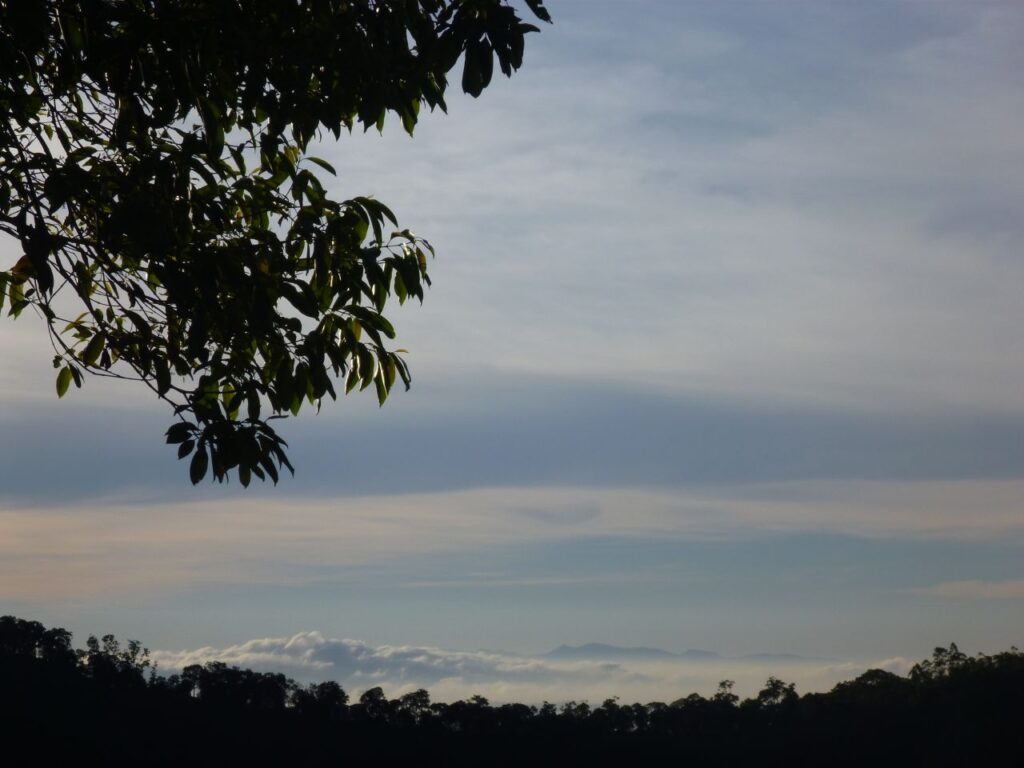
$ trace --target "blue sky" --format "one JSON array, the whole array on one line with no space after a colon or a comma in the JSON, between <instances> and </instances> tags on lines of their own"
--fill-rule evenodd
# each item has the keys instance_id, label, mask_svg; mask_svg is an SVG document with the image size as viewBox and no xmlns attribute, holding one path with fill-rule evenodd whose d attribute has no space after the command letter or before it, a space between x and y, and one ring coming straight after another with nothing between
<instances>
[{"instance_id":1,"label":"blue sky","mask_svg":"<svg viewBox=\"0 0 1024 768\"><path fill-rule=\"evenodd\" d=\"M953 639L970 652L1019 645L1024 631L1024 353L1021 242L1024 9L1012 2L616 2L550 0L556 23L531 38L522 72L476 99L452 98L449 115L428 115L410 140L395 125L318 148L338 169L337 195L374 194L439 250L426 303L394 312L415 384L379 410L371 397L350 397L284 425L299 472L276 488L192 487L160 437L170 418L141 391L96 380L57 403L43 330L32 316L0 324L0 429L0 610L87 632L116 632L164 650L227 649L251 663L247 641L319 631L318 649L342 637L380 648L493 649L531 657L563 643L605 642L737 655L770 651L828 659L829 671L792 671L807 686L824 686L859 663L901 664ZM497 696L541 696L536 674L475 658L472 676L457 664L431 683L454 697L475 687ZM667 695L657 680L711 687L713 674L615 671L606 694ZM601 670L542 670L567 695L601 697ZM417 679L376 667L375 678L399 688ZM275 644L254 663L294 665Z\"/></svg>"}]
</instances>

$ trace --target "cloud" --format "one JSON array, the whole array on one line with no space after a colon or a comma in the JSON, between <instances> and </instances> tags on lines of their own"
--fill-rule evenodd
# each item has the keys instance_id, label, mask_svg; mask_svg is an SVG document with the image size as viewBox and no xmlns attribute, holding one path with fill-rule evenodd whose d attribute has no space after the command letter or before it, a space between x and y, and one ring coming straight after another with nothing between
<instances>
[{"instance_id":1,"label":"cloud","mask_svg":"<svg viewBox=\"0 0 1024 768\"><path fill-rule=\"evenodd\" d=\"M1024 580L985 581L975 580L941 582L932 586L913 590L917 594L942 598L984 600L1024 600Z\"/></svg>"},{"instance_id":2,"label":"cloud","mask_svg":"<svg viewBox=\"0 0 1024 768\"><path fill-rule=\"evenodd\" d=\"M562 679L621 671L616 665L598 662L553 666L545 661L482 651L466 652L429 647L388 645L374 646L352 639L329 639L317 632L305 632L286 638L259 639L220 649L210 648L178 652L159 652L154 658L168 668L179 669L187 665L216 660L240 666L264 670L288 670L301 677L313 679L319 674L367 687L374 681L385 681L393 686L433 684L448 678L458 678L468 682L490 681L501 676L531 682L541 681L555 670Z\"/></svg>"},{"instance_id":3,"label":"cloud","mask_svg":"<svg viewBox=\"0 0 1024 768\"><path fill-rule=\"evenodd\" d=\"M485 651L459 651L427 646L395 645L372 645L358 640L329 638L318 632L301 632L290 637L257 639L221 648L208 647L182 651L154 651L153 658L166 674L190 665L217 661L254 670L281 672L305 683L333 678L353 694L380 685L391 698L425 686L435 700L448 701L481 694L496 702L516 701L527 702L585 700L597 703L615 695L627 701L674 700L693 692L711 695L722 678L735 680L738 694L752 696L772 673L796 684L802 692L825 690L874 666L903 674L911 665L905 659L888 659L877 662L851 662L721 660L713 662L673 661L584 661L564 662Z\"/></svg>"},{"instance_id":4,"label":"cloud","mask_svg":"<svg viewBox=\"0 0 1024 768\"><path fill-rule=\"evenodd\" d=\"M830 664L824 667L825 675L829 677L836 677L843 681L852 679L867 669L878 669L895 674L905 676L918 661L901 656L895 656L875 661L866 666L863 662L849 661Z\"/></svg>"},{"instance_id":5,"label":"cloud","mask_svg":"<svg viewBox=\"0 0 1024 768\"><path fill-rule=\"evenodd\" d=\"M533 42L540 57L490 99L453 105L453 120L430 121L414 142L371 136L345 183L369 184L412 216L425 216L442 245L437 284L444 303L429 301L411 344L430 368L482 359L502 370L634 382L671 392L726 392L741 397L838 404L865 409L978 404L1020 411L1021 308L1013 289L1022 279L1020 260L1006 260L1004 245L948 236L936 222L965 231L994 220L1023 193L1011 159L1023 155L1017 127L1024 115L1016 73L1022 14L1008 7L893 3L846 6L791 2L784 13L776 5L676 3L617 12L608 3L568 16ZM741 190L739 196L706 195L707 190ZM374 151L395 160L383 169ZM338 162L352 161L340 147Z\"/></svg>"},{"instance_id":6,"label":"cloud","mask_svg":"<svg viewBox=\"0 0 1024 768\"><path fill-rule=\"evenodd\" d=\"M287 475L279 488L250 489L246 495L281 498L282 494L361 496L512 486L563 486L675 488L818 480L973 480L1020 477L1024 466L1024 417L982 408L851 411L807 403L786 406L736 397L670 395L637 386L478 371L473 377L445 386L429 379L408 393L399 393L383 408L355 396L279 426L299 473L294 480ZM0 427L9 438L0 444L0 465L5 469L0 498L10 506L133 495L216 500L234 494L234 487L188 487L185 469L162 439L171 417L158 405L99 404L75 393L57 404L23 403L0 414ZM585 522L593 510L584 502L556 510L564 519ZM126 387L120 382L107 393L116 396ZM551 515L553 510L537 508L535 515ZM91 381L91 391L104 386L103 382Z\"/></svg>"},{"instance_id":7,"label":"cloud","mask_svg":"<svg viewBox=\"0 0 1024 768\"><path fill-rule=\"evenodd\" d=\"M742 539L775 534L826 533L854 536L991 540L1024 533L1024 482L1009 481L852 482L795 482L681 489L608 488L573 486L523 488L498 486L464 491L322 498L268 497L213 499L191 503L117 500L67 506L8 507L0 512L0 598L43 601L102 595L155 595L218 584L308 585L377 578L380 568L393 569L423 556L450 553L487 553L491 548L615 537L638 541ZM452 573L409 576L409 584L456 578ZM522 571L493 576L499 582L524 578ZM525 576L578 576L527 572Z\"/></svg>"},{"instance_id":8,"label":"cloud","mask_svg":"<svg viewBox=\"0 0 1024 768\"><path fill-rule=\"evenodd\" d=\"M500 78L480 101L452 97L450 115L426 116L413 141L397 130L351 136L316 149L344 170L335 190L340 194L375 193L439 247L434 286L424 306L395 311L398 329L419 384L432 379L441 390L466 377L486 388L483 369L635 384L673 394L727 393L741 400L816 403L867 410L949 405L1021 412L1024 345L1018 332L1024 318L1015 288L1024 277L1007 216L1024 193L1017 169L1024 154L1018 127L1024 119L1018 48L1024 14L1009 4L861 3L620 4L594 2L565 9L555 26L530 39L526 67L509 83ZM20 354L4 367L5 391L53 392L46 344L34 367ZM977 235L1003 228L1002 239Z\"/></svg>"}]
</instances>

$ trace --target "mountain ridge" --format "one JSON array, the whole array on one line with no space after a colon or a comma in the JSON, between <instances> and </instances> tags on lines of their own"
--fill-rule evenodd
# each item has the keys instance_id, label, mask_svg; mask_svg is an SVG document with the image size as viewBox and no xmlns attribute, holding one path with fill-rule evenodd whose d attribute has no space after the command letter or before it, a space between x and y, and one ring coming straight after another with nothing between
<instances>
[{"instance_id":1,"label":"mountain ridge","mask_svg":"<svg viewBox=\"0 0 1024 768\"><path fill-rule=\"evenodd\" d=\"M763 661L786 662L820 661L824 660L787 653L756 653L737 656L725 656L714 651L702 649L688 649L681 652L672 652L658 648L643 646L621 646L597 642L590 642L578 645L563 644L539 656L543 658L568 660L573 659L611 660L622 659L630 659L712 661Z\"/></svg>"}]
</instances>

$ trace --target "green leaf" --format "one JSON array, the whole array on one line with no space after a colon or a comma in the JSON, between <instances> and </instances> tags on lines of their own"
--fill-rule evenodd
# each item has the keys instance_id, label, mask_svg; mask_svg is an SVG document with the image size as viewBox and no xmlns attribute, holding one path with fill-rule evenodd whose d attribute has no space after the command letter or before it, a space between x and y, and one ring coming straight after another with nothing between
<instances>
[{"instance_id":1,"label":"green leaf","mask_svg":"<svg viewBox=\"0 0 1024 768\"><path fill-rule=\"evenodd\" d=\"M312 156L307 156L306 159L311 162L319 166L334 176L338 176L334 167L326 161L320 158Z\"/></svg>"},{"instance_id":2,"label":"green leaf","mask_svg":"<svg viewBox=\"0 0 1024 768\"><path fill-rule=\"evenodd\" d=\"M190 464L189 471L190 479L193 485L198 484L206 475L209 463L209 459L205 445L201 445L193 456Z\"/></svg>"},{"instance_id":3,"label":"green leaf","mask_svg":"<svg viewBox=\"0 0 1024 768\"><path fill-rule=\"evenodd\" d=\"M397 370L396 355L390 354L387 359L387 364L385 368L386 382L388 390L392 388L396 378Z\"/></svg>"},{"instance_id":4,"label":"green leaf","mask_svg":"<svg viewBox=\"0 0 1024 768\"><path fill-rule=\"evenodd\" d=\"M188 439L193 433L196 427L192 423L186 422L178 422L169 427L166 433L166 443L173 444L181 443Z\"/></svg>"},{"instance_id":5,"label":"green leaf","mask_svg":"<svg viewBox=\"0 0 1024 768\"><path fill-rule=\"evenodd\" d=\"M402 110L401 115L404 130L410 135L413 135L416 124L416 115L412 112L408 110Z\"/></svg>"},{"instance_id":6,"label":"green leaf","mask_svg":"<svg viewBox=\"0 0 1024 768\"><path fill-rule=\"evenodd\" d=\"M217 104L208 98L200 97L198 110L202 121L210 160L214 162L219 159L223 151L225 139L224 116Z\"/></svg>"},{"instance_id":7,"label":"green leaf","mask_svg":"<svg viewBox=\"0 0 1024 768\"><path fill-rule=\"evenodd\" d=\"M526 4L537 17L546 22L551 23L552 19L548 11L544 6L544 0L526 0Z\"/></svg>"},{"instance_id":8,"label":"green leaf","mask_svg":"<svg viewBox=\"0 0 1024 768\"><path fill-rule=\"evenodd\" d=\"M85 366L89 367L95 365L104 347L104 336L100 333L96 333L91 338L82 353L80 354L80 358Z\"/></svg>"},{"instance_id":9,"label":"green leaf","mask_svg":"<svg viewBox=\"0 0 1024 768\"><path fill-rule=\"evenodd\" d=\"M273 460L269 455L268 450L264 450L259 459L261 465L267 474L272 480L275 485L278 483L279 475L278 471L274 464Z\"/></svg>"},{"instance_id":10,"label":"green leaf","mask_svg":"<svg viewBox=\"0 0 1024 768\"><path fill-rule=\"evenodd\" d=\"M10 282L8 291L11 305L8 312L9 316L16 318L19 316L26 305L24 285L22 281L15 280Z\"/></svg>"},{"instance_id":11,"label":"green leaf","mask_svg":"<svg viewBox=\"0 0 1024 768\"><path fill-rule=\"evenodd\" d=\"M469 43L466 49L462 80L463 91L474 97L478 97L491 81L493 70L493 55L491 45L485 39L478 39Z\"/></svg>"},{"instance_id":12,"label":"green leaf","mask_svg":"<svg viewBox=\"0 0 1024 768\"><path fill-rule=\"evenodd\" d=\"M357 369L354 365L350 370L346 380L345 390L347 394L351 393L358 385L360 381L360 377Z\"/></svg>"},{"instance_id":13,"label":"green leaf","mask_svg":"<svg viewBox=\"0 0 1024 768\"><path fill-rule=\"evenodd\" d=\"M56 380L56 391L59 398L62 398L67 391L72 381L72 373L70 367L65 367L60 370Z\"/></svg>"},{"instance_id":14,"label":"green leaf","mask_svg":"<svg viewBox=\"0 0 1024 768\"><path fill-rule=\"evenodd\" d=\"M404 305L408 295L404 280L402 278L400 273L396 272L394 276L394 285L395 293L398 298L400 305Z\"/></svg>"},{"instance_id":15,"label":"green leaf","mask_svg":"<svg viewBox=\"0 0 1024 768\"><path fill-rule=\"evenodd\" d=\"M360 387L361 390L366 389L376 377L377 362L370 350L365 346L360 346L358 352L359 366L361 378Z\"/></svg>"},{"instance_id":16,"label":"green leaf","mask_svg":"<svg viewBox=\"0 0 1024 768\"><path fill-rule=\"evenodd\" d=\"M158 395L163 395L169 391L171 383L170 371L166 360L158 359L154 362L154 372Z\"/></svg>"},{"instance_id":17,"label":"green leaf","mask_svg":"<svg viewBox=\"0 0 1024 768\"><path fill-rule=\"evenodd\" d=\"M463 91L474 97L478 97L482 92L483 88L479 62L476 56L471 53L471 49L467 49L464 61L462 77L462 85Z\"/></svg>"}]
</instances>

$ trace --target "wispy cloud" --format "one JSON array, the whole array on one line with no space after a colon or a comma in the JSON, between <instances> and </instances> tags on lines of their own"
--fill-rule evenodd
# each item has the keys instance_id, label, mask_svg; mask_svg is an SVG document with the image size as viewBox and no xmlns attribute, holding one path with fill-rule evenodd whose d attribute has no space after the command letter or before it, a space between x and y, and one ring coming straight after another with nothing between
<instances>
[{"instance_id":1,"label":"wispy cloud","mask_svg":"<svg viewBox=\"0 0 1024 768\"><path fill-rule=\"evenodd\" d=\"M965 480L1020 477L1024 471L1024 416L984 408L841 411L807 403L787 406L733 397L666 395L633 386L534 376L498 375L494 372L443 386L429 379L378 410L375 398L329 404L320 416L309 414L279 427L291 444L298 475L275 488L249 489L246 497L296 494L348 497L509 486L644 487L671 488L817 480L917 481L926 479ZM134 492L152 497L206 499L235 495L232 488L190 487L162 437L171 417L160 409L133 405L101 406L76 392L58 404L23 403L0 414L0 428L12 438L0 444L0 464L4 469L0 496L11 508L29 501L36 506L66 499L78 502ZM583 522L598 509L582 497L576 504L533 508L532 514ZM53 483L52 467L59 467L61 482Z\"/></svg>"},{"instance_id":2,"label":"wispy cloud","mask_svg":"<svg viewBox=\"0 0 1024 768\"><path fill-rule=\"evenodd\" d=\"M495 546L614 537L653 540L666 538L724 540L777 533L829 533L859 536L987 539L1024 533L1024 484L1018 481L885 483L821 481L673 490L580 487L488 488L466 491L310 499L225 499L188 503L110 501L90 506L11 509L0 511L0 597L42 600L109 593L145 594L218 583L314 584L326 578L345 580L371 566L400 563L403 558L434 553L481 552ZM505 575L497 581L520 582L537 574Z\"/></svg>"},{"instance_id":3,"label":"wispy cloud","mask_svg":"<svg viewBox=\"0 0 1024 768\"><path fill-rule=\"evenodd\" d=\"M557 25L531 40L529 65L510 82L500 81L479 102L452 98L451 114L427 116L411 141L396 128L318 147L344 171L335 188L340 195L376 193L440 248L434 288L424 306L395 312L401 337L422 380L450 381L492 370L634 382L659 391L727 393L739 397L867 409L957 405L1021 411L1022 309L1015 288L1024 277L1012 215L1024 191L1017 169L1024 155L1018 127L1024 119L1019 47L1024 14L1006 3L758 4L644 3L644 12L595 1L568 5ZM53 391L47 354L33 367L20 355L4 372L5 385L24 394Z\"/></svg>"},{"instance_id":4,"label":"wispy cloud","mask_svg":"<svg viewBox=\"0 0 1024 768\"><path fill-rule=\"evenodd\" d=\"M863 406L986 403L1020 410L1020 340L1021 308L1011 287L1020 283L1021 263L1006 259L1006 242L941 234L942 223L966 233L983 226L1023 192L1011 171L1024 151L1016 128L1024 115L1016 43L1024 20L1018 10L999 3L956 8L947 4L787 5L675 3L635 13L605 3L567 14L559 27L536 41L540 64L477 104L453 103L453 120L428 121L416 139L367 137L362 161L342 147L331 149L351 170L344 184L369 184L449 244L437 266L443 301L425 308L429 321L410 331L427 367L483 360L504 370L555 372L595 379L642 379L653 387Z\"/></svg>"},{"instance_id":5,"label":"wispy cloud","mask_svg":"<svg viewBox=\"0 0 1024 768\"><path fill-rule=\"evenodd\" d=\"M1017 168L1024 159L1024 91L1017 76L1024 14L1005 4L783 4L644 3L642 12L598 1L567 5L560 22L531 41L530 67L477 102L453 98L450 116L427 116L412 141L399 130L355 135L317 149L342 168L337 194L376 193L440 246L434 289L424 306L398 309L394 315L416 376L415 390L367 420L362 405L329 404L330 429L285 426L297 450L318 439L299 465L309 486L336 482L348 492L431 490L469 485L665 484L673 476L718 483L728 471L743 482L808 477L876 477L887 468L908 477L1020 471L1024 308L1017 295L1024 273L1008 213L1024 195ZM57 405L46 339L36 318L0 322L2 422L19 437L0 450L7 488L38 499L53 462L66 472L65 493L105 492L115 483L180 487L158 444L168 415L141 390L93 380ZM9 242L0 241L0 260L16 255Z\"/></svg>"}]
</instances>

